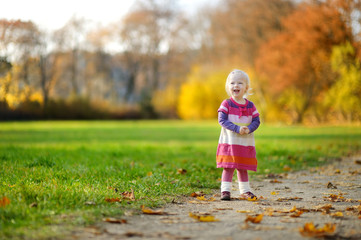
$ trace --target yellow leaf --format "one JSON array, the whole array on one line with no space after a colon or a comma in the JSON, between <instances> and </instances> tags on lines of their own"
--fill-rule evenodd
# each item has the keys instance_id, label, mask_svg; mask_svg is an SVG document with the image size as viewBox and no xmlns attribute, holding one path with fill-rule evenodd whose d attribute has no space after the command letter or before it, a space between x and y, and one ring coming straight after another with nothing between
<instances>
[{"instance_id":1,"label":"yellow leaf","mask_svg":"<svg viewBox=\"0 0 361 240\"><path fill-rule=\"evenodd\" d=\"M201 215L197 215L190 212L189 215L192 218L200 222L215 222L220 220L218 218L217 220L214 216L210 215L203 216Z\"/></svg>"},{"instance_id":2,"label":"yellow leaf","mask_svg":"<svg viewBox=\"0 0 361 240\"><path fill-rule=\"evenodd\" d=\"M141 207L142 211L144 214L153 215L161 215L166 214L162 211L164 210L153 210L144 206L143 204Z\"/></svg>"},{"instance_id":3,"label":"yellow leaf","mask_svg":"<svg viewBox=\"0 0 361 240\"><path fill-rule=\"evenodd\" d=\"M343 213L338 211L339 212L337 212L330 214L330 216L338 218L343 217Z\"/></svg>"},{"instance_id":4,"label":"yellow leaf","mask_svg":"<svg viewBox=\"0 0 361 240\"><path fill-rule=\"evenodd\" d=\"M238 213L251 213L254 211L246 210L237 210Z\"/></svg>"},{"instance_id":5,"label":"yellow leaf","mask_svg":"<svg viewBox=\"0 0 361 240\"><path fill-rule=\"evenodd\" d=\"M278 195L280 193L278 192L273 191L272 190L271 195Z\"/></svg>"},{"instance_id":6,"label":"yellow leaf","mask_svg":"<svg viewBox=\"0 0 361 240\"><path fill-rule=\"evenodd\" d=\"M152 172L148 172L147 175L148 176L152 176L154 174Z\"/></svg>"},{"instance_id":7,"label":"yellow leaf","mask_svg":"<svg viewBox=\"0 0 361 240\"><path fill-rule=\"evenodd\" d=\"M203 196L201 196L195 197L199 200L202 201L206 201L204 194Z\"/></svg>"}]
</instances>

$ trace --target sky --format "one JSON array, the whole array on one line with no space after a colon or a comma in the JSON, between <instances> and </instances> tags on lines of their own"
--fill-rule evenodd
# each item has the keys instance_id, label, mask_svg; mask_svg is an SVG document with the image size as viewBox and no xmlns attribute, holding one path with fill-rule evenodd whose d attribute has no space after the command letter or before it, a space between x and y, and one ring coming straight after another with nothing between
<instances>
[{"instance_id":1,"label":"sky","mask_svg":"<svg viewBox=\"0 0 361 240\"><path fill-rule=\"evenodd\" d=\"M0 19L15 20L20 19L24 21L32 20L40 29L53 31L62 27L73 17L83 18L92 22L105 26L111 23L119 21L124 16L134 3L137 0L0 0ZM178 0L179 6L191 12L193 10L209 2L215 2L215 0Z\"/></svg>"}]
</instances>

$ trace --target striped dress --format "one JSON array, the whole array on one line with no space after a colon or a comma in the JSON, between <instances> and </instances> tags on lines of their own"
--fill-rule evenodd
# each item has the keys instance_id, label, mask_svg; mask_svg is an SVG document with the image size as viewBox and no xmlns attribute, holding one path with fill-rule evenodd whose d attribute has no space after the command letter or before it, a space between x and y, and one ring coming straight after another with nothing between
<instances>
[{"instance_id":1,"label":"striped dress","mask_svg":"<svg viewBox=\"0 0 361 240\"><path fill-rule=\"evenodd\" d=\"M223 101L218 111L218 121L222 127L218 145L216 158L217 162L217 168L233 168L257 171L257 164L254 135L253 132L257 129L260 123L258 111L252 102L245 99L246 103L242 105L238 103L231 98ZM250 133L245 135L241 135L239 134L241 126L248 126Z\"/></svg>"}]
</instances>

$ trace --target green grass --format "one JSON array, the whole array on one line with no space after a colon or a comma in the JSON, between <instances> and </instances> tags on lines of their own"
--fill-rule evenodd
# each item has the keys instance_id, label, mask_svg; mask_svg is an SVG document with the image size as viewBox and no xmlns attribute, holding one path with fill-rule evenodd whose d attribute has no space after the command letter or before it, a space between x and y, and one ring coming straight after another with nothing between
<instances>
[{"instance_id":1,"label":"green grass","mask_svg":"<svg viewBox=\"0 0 361 240\"><path fill-rule=\"evenodd\" d=\"M139 211L141 205L152 207L160 206L181 195L187 195L194 191L209 191L219 188L219 180L222 170L215 167L215 155L220 129L216 120L195 122L171 121L123 121L11 122L0 123L0 201L4 196L11 200L10 204L0 207L0 238L28 238L39 239L64 233L71 228L90 224L108 216L120 217L126 211ZM293 171L322 164L332 158L353 154L361 150L361 127L350 126L336 127L277 127L262 125L256 133L256 146L259 163L259 174L282 172L285 165L289 166ZM134 190L136 201L106 202L105 198L120 198L119 193ZM186 169L186 174L179 174L178 169ZM31 207L35 202L38 207Z\"/></svg>"}]
</instances>

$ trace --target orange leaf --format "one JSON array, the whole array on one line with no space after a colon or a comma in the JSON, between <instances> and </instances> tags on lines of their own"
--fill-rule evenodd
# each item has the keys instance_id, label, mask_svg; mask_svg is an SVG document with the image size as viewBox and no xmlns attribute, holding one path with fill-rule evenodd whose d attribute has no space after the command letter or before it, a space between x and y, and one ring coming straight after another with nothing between
<instances>
[{"instance_id":1,"label":"orange leaf","mask_svg":"<svg viewBox=\"0 0 361 240\"><path fill-rule=\"evenodd\" d=\"M104 218L103 221L106 222L112 223L125 224L127 223L127 220L123 219L111 218Z\"/></svg>"},{"instance_id":2,"label":"orange leaf","mask_svg":"<svg viewBox=\"0 0 361 240\"><path fill-rule=\"evenodd\" d=\"M4 207L10 204L11 200L10 202L10 198L9 200L8 198L4 196L1 200L0 198L0 207Z\"/></svg>"},{"instance_id":3,"label":"orange leaf","mask_svg":"<svg viewBox=\"0 0 361 240\"><path fill-rule=\"evenodd\" d=\"M321 228L316 228L312 222L308 223L305 223L304 227L299 229L301 235L309 237L323 237L332 233L335 232L336 226L335 224L327 223Z\"/></svg>"},{"instance_id":4,"label":"orange leaf","mask_svg":"<svg viewBox=\"0 0 361 240\"><path fill-rule=\"evenodd\" d=\"M197 197L204 196L204 193L202 192L193 192L191 195L191 197L196 198Z\"/></svg>"},{"instance_id":5,"label":"orange leaf","mask_svg":"<svg viewBox=\"0 0 361 240\"><path fill-rule=\"evenodd\" d=\"M247 218L245 220L246 223L249 221L253 223L259 223L261 222L263 218L263 214L259 214L253 217L254 216L247 216Z\"/></svg>"},{"instance_id":6,"label":"orange leaf","mask_svg":"<svg viewBox=\"0 0 361 240\"><path fill-rule=\"evenodd\" d=\"M300 217L303 213L303 211L298 211L294 212L294 213L289 216L291 217L295 217L293 218Z\"/></svg>"},{"instance_id":7,"label":"orange leaf","mask_svg":"<svg viewBox=\"0 0 361 240\"><path fill-rule=\"evenodd\" d=\"M271 183L281 183L283 182L276 179L274 179L269 182Z\"/></svg>"}]
</instances>

